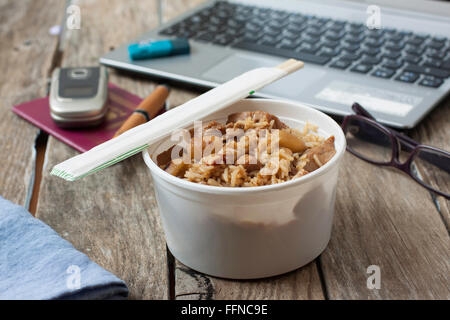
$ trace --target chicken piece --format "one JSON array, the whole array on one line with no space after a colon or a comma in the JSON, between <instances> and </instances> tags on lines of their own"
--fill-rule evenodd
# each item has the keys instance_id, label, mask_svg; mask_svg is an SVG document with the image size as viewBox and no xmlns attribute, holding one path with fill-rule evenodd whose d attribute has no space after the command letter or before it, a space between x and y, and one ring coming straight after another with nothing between
<instances>
[{"instance_id":1,"label":"chicken piece","mask_svg":"<svg viewBox=\"0 0 450 320\"><path fill-rule=\"evenodd\" d=\"M182 176L187 169L188 167L188 165L184 163L183 159L176 159L169 162L165 169L165 171L172 175L177 176Z\"/></svg>"},{"instance_id":2,"label":"chicken piece","mask_svg":"<svg viewBox=\"0 0 450 320\"><path fill-rule=\"evenodd\" d=\"M309 172L311 172L319 168L328 162L336 153L334 145L335 138L332 136L326 140L320 145L307 150L302 156L306 161L306 165L302 168Z\"/></svg>"},{"instance_id":3,"label":"chicken piece","mask_svg":"<svg viewBox=\"0 0 450 320\"><path fill-rule=\"evenodd\" d=\"M227 123L234 122L236 122L240 120L246 120L247 118L251 118L254 122L266 121L269 123L273 120L274 120L274 124L273 128L276 129L283 129L288 127L276 117L266 112L262 111L255 111L253 112L241 112L232 114L228 116Z\"/></svg>"},{"instance_id":4,"label":"chicken piece","mask_svg":"<svg viewBox=\"0 0 450 320\"><path fill-rule=\"evenodd\" d=\"M160 167L167 167L168 164L171 160L171 155L172 151L175 146L172 146L172 147L165 151L161 153L157 156L157 165Z\"/></svg>"},{"instance_id":5,"label":"chicken piece","mask_svg":"<svg viewBox=\"0 0 450 320\"><path fill-rule=\"evenodd\" d=\"M214 130L219 130L222 134L225 133L225 126L215 121L210 121L207 125L203 127L203 134L201 146L202 150L206 147L206 142L211 143L216 139L217 135L216 136L217 131ZM168 166L169 162L172 160L171 157L172 151L175 146L173 146L157 156L157 165L164 168ZM191 147L190 154L192 160L194 157L194 140L195 142L194 135L194 128L189 130L191 137ZM184 152L180 152L179 157L183 157ZM201 143L198 143L199 148ZM203 152L197 152L200 154Z\"/></svg>"},{"instance_id":6,"label":"chicken piece","mask_svg":"<svg viewBox=\"0 0 450 320\"><path fill-rule=\"evenodd\" d=\"M280 130L279 133L279 146L282 147L288 148L294 153L306 151L307 147L303 140L300 138L292 134L285 130Z\"/></svg>"}]
</instances>

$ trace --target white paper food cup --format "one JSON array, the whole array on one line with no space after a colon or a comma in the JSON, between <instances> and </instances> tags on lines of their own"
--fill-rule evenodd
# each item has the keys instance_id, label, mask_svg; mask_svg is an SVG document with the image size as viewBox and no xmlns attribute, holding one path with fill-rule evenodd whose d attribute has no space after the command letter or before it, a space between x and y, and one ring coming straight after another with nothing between
<instances>
[{"instance_id":1,"label":"white paper food cup","mask_svg":"<svg viewBox=\"0 0 450 320\"><path fill-rule=\"evenodd\" d=\"M220 120L235 112L263 110L277 116L290 127L301 129L307 121L317 125L319 129L318 134L327 137L335 135L336 155L327 163L319 169L300 178L283 183L269 186L234 188L209 186L193 183L173 176L158 167L156 163L156 156L175 144L168 138L150 146L143 154L145 162L150 169L168 247L173 255L182 263L193 269L213 276L236 279L249 279L273 276L288 272L303 266L316 258L327 246L331 233L339 165L346 148L345 137L339 125L332 119L323 113L301 104L276 100L256 99L248 99L239 102L202 120Z\"/></svg>"}]
</instances>

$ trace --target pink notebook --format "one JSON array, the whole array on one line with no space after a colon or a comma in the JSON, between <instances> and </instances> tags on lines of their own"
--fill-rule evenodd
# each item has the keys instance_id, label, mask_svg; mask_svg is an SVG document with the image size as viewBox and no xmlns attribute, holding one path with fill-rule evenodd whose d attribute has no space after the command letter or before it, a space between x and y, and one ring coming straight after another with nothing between
<instances>
[{"instance_id":1,"label":"pink notebook","mask_svg":"<svg viewBox=\"0 0 450 320\"><path fill-rule=\"evenodd\" d=\"M114 134L131 113L142 100L141 98L126 91L112 84L109 84L109 110L103 123L97 127L86 129L63 129L58 127L51 118L49 110L49 99L48 97L35 100L18 105L13 107L13 112L25 119L56 138L79 151L84 152L112 138Z\"/></svg>"}]
</instances>

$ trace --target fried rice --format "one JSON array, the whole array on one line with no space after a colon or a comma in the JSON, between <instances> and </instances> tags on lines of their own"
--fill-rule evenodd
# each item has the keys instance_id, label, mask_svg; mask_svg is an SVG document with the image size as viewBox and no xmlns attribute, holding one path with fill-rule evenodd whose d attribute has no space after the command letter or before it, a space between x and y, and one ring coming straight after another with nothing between
<instances>
[{"instance_id":1,"label":"fried rice","mask_svg":"<svg viewBox=\"0 0 450 320\"><path fill-rule=\"evenodd\" d=\"M262 111L242 112L230 115L225 124L213 121L200 128L190 130L188 135L192 139L182 148L174 150L174 146L157 156L157 162L160 168L177 177L193 182L212 186L229 187L252 187L276 184L296 179L316 170L327 163L336 153L333 136L326 139L318 134L316 125L308 123L300 130L289 127L273 115Z\"/></svg>"}]
</instances>

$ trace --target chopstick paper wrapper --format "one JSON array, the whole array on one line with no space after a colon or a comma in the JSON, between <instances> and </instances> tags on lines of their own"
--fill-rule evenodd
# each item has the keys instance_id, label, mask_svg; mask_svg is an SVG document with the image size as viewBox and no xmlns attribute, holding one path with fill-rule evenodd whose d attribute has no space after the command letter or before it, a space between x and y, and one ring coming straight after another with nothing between
<instances>
[{"instance_id":1,"label":"chopstick paper wrapper","mask_svg":"<svg viewBox=\"0 0 450 320\"><path fill-rule=\"evenodd\" d=\"M258 68L247 72L193 99L178 107L168 111L146 123L132 129L115 138L97 146L86 152L56 165L50 173L69 181L74 181L96 172L123 160L143 150L153 143L171 134L173 130L185 127L191 124L244 98L255 91L303 67L303 62L291 59L275 67Z\"/></svg>"}]
</instances>

